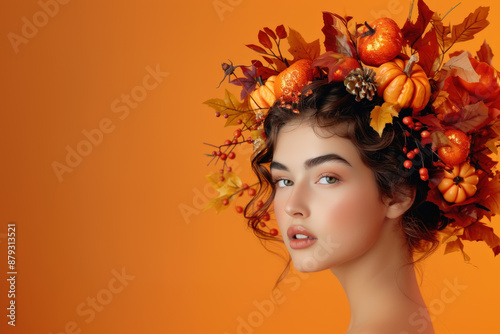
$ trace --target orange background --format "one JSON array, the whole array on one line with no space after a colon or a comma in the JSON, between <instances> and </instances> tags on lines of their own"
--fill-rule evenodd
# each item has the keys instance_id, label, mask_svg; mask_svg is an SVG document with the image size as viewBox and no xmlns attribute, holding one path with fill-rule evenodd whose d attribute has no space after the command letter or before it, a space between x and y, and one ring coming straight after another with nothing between
<instances>
[{"instance_id":1,"label":"orange background","mask_svg":"<svg viewBox=\"0 0 500 334\"><path fill-rule=\"evenodd\" d=\"M266 251L233 209L217 214L200 210L212 194L207 190L204 175L219 169L207 166L209 149L202 142L219 143L231 135L233 129L223 129L222 123L202 101L223 96L225 87L238 94L239 87L228 85L215 89L222 77L220 63L230 59L239 65L257 57L243 44L256 43L258 29L284 24L300 31L307 41L322 37L322 10L352 15L359 21L370 20L383 11L402 25L407 15L409 0L352 1L342 5L329 1L312 1L212 0L192 2L140 1L70 1L51 8L53 17L40 17L41 3L55 3L49 0L6 3L0 21L2 66L2 128L0 142L2 160L0 225L1 275L0 290L0 333L272 333L344 333L349 323L349 308L343 291L331 272L304 274L293 272L273 307L263 314L258 305L269 304L271 289L285 263L278 257ZM458 253L442 256L442 249L422 265L423 293L428 304L434 305L434 326L437 333L500 333L498 313L500 262L485 245L466 244L473 265L466 264ZM445 19L457 24L479 5L490 6L490 26L465 47L475 51L486 37L496 55L500 55L500 5L492 0L465 1ZM17 222L16 327L7 326L6 237L8 222ZM54 160L64 165L68 149L79 147L89 153L59 180L53 169ZM32 23L34 15L40 26L15 51L8 37L10 32L21 35L25 17ZM84 132L101 127L108 132L91 147L84 147ZM444 14L457 0L428 1L432 9ZM442 299L448 281L463 286L451 301ZM131 92L142 100L130 108L120 99ZM143 81L149 70L158 67L164 74L156 80ZM226 10L219 15L213 4L226 4ZM122 269L128 278L120 282L114 278ZM245 331L237 328L242 321L254 324ZM98 304L93 310L90 306L94 298Z\"/></svg>"}]
</instances>

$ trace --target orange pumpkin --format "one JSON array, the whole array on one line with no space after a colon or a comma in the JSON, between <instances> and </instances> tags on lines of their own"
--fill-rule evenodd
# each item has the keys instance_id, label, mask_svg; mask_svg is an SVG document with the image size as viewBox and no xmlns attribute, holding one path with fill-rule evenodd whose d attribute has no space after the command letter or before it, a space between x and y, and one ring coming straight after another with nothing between
<instances>
[{"instance_id":1,"label":"orange pumpkin","mask_svg":"<svg viewBox=\"0 0 500 334\"><path fill-rule=\"evenodd\" d=\"M476 186L479 181L479 177L475 172L475 168L467 162L464 162L459 165L455 165L451 171L445 170L445 176L438 186L438 188L441 192L445 200L450 203L461 203L475 194L477 190Z\"/></svg>"},{"instance_id":2,"label":"orange pumpkin","mask_svg":"<svg viewBox=\"0 0 500 334\"><path fill-rule=\"evenodd\" d=\"M255 112L258 117L261 118L267 113L269 107L270 107L275 103L276 99L274 88L276 76L270 76L266 81L264 85L262 85L250 94L249 104L251 109Z\"/></svg>"},{"instance_id":3,"label":"orange pumpkin","mask_svg":"<svg viewBox=\"0 0 500 334\"><path fill-rule=\"evenodd\" d=\"M274 90L277 98L280 98L287 102L298 102L298 94L307 83L313 79L313 71L311 67L312 61L308 59L301 59L292 64L291 66L281 72L276 78Z\"/></svg>"},{"instance_id":4,"label":"orange pumpkin","mask_svg":"<svg viewBox=\"0 0 500 334\"><path fill-rule=\"evenodd\" d=\"M376 69L376 75L375 79L378 84L377 92L379 96L383 96L384 100L393 104L397 103L403 108L411 107L415 111L423 110L429 101L431 94L431 89L429 81L425 72L420 65L416 64L417 58L413 56L408 60L404 61L400 59L395 59L382 65Z\"/></svg>"}]
</instances>

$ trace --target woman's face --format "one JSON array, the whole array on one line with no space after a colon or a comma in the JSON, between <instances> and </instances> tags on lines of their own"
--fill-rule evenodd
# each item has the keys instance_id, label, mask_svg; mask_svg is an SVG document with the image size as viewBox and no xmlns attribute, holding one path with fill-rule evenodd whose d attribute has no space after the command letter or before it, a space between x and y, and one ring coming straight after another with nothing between
<instances>
[{"instance_id":1,"label":"woman's face","mask_svg":"<svg viewBox=\"0 0 500 334\"><path fill-rule=\"evenodd\" d=\"M387 206L383 202L377 187L373 172L363 163L357 150L350 140L335 135L333 136L321 129L315 129L321 137L317 135L309 123L289 123L280 130L275 148L271 169L272 178L276 183L276 192L274 200L274 210L284 242L292 258L294 265L299 271L306 272L320 271L344 264L365 254L376 243L386 219ZM296 240L293 235L300 232L310 235L311 239Z\"/></svg>"}]
</instances>

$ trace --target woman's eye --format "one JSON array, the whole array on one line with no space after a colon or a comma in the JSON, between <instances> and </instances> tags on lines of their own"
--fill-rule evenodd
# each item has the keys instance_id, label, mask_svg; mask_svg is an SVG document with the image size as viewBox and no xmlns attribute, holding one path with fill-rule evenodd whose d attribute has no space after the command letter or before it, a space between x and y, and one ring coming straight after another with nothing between
<instances>
[{"instance_id":1,"label":"woman's eye","mask_svg":"<svg viewBox=\"0 0 500 334\"><path fill-rule=\"evenodd\" d=\"M318 182L318 183L323 184L333 184L337 182L338 180L338 179L332 176L322 176Z\"/></svg>"},{"instance_id":2,"label":"woman's eye","mask_svg":"<svg viewBox=\"0 0 500 334\"><path fill-rule=\"evenodd\" d=\"M290 180L285 179L281 179L276 182L279 188L280 187L287 187L293 185L293 182Z\"/></svg>"}]
</instances>

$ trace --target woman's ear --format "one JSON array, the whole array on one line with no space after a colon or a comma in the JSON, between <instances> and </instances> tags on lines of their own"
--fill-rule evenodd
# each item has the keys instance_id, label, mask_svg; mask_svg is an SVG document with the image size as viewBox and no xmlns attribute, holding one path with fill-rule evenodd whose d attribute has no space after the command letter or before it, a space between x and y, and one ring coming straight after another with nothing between
<instances>
[{"instance_id":1,"label":"woman's ear","mask_svg":"<svg viewBox=\"0 0 500 334\"><path fill-rule=\"evenodd\" d=\"M408 188L396 193L392 198L384 197L384 203L387 207L386 217L391 219L395 219L400 217L408 211L412 205L414 201L416 193L416 188Z\"/></svg>"}]
</instances>

